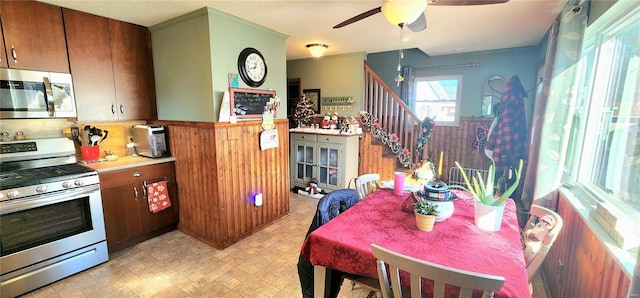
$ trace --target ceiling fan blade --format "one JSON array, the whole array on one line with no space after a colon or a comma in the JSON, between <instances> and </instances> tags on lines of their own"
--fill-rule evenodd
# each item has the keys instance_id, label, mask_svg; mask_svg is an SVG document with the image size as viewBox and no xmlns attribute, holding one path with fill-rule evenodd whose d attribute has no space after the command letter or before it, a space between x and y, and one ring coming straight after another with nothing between
<instances>
[{"instance_id":1,"label":"ceiling fan blade","mask_svg":"<svg viewBox=\"0 0 640 298\"><path fill-rule=\"evenodd\" d=\"M508 1L510 0L427 0L429 5L452 6L477 5L496 4L509 2Z\"/></svg>"},{"instance_id":2,"label":"ceiling fan blade","mask_svg":"<svg viewBox=\"0 0 640 298\"><path fill-rule=\"evenodd\" d=\"M366 18L381 12L381 7L378 7L362 13L346 20L338 24L333 27L335 29L343 27L350 24Z\"/></svg>"},{"instance_id":3,"label":"ceiling fan blade","mask_svg":"<svg viewBox=\"0 0 640 298\"><path fill-rule=\"evenodd\" d=\"M408 25L409 29L414 32L419 32L425 30L427 25L426 21L426 17L424 13L422 13L415 21L409 24Z\"/></svg>"}]
</instances>

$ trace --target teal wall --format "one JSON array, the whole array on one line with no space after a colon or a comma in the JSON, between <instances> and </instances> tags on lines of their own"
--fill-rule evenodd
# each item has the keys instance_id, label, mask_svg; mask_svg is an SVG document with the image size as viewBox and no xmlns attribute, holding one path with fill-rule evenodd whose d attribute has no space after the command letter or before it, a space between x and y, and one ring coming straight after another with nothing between
<instances>
[{"instance_id":1,"label":"teal wall","mask_svg":"<svg viewBox=\"0 0 640 298\"><path fill-rule=\"evenodd\" d=\"M287 36L211 8L204 8L151 27L158 112L158 119L164 120L202 121L211 122L218 121L223 95L229 88L228 73L238 73L237 64L238 55L246 46L258 49L263 55L267 64L267 78L264 84L256 89L267 90L275 90L282 102L277 114L277 118L286 118L286 53L285 44ZM240 78L239 88L248 88Z\"/></svg>"},{"instance_id":2,"label":"teal wall","mask_svg":"<svg viewBox=\"0 0 640 298\"><path fill-rule=\"evenodd\" d=\"M315 58L292 60L287 61L287 78L300 78L301 89L321 89L321 97L347 97L352 96L356 101L351 110L337 110L339 116L344 116L359 115L363 96L364 84L364 60L367 58L365 53L360 52L350 54L327 56ZM325 107L321 107L321 114L332 111Z\"/></svg>"},{"instance_id":3,"label":"teal wall","mask_svg":"<svg viewBox=\"0 0 640 298\"><path fill-rule=\"evenodd\" d=\"M535 86L537 66L542 60L538 46L526 47L450 55L446 55L430 57L417 49L405 49L402 65L415 67L417 75L462 75L461 117L481 116L481 99L484 83L489 77L497 75L507 79L515 75L519 77L525 89L530 90ZM367 54L367 62L376 73L400 96L400 91L393 79L397 75L398 51ZM529 94L529 98L525 99L527 119L531 119L531 114L533 106L532 98L534 94L534 89ZM479 66L445 68L449 66L462 65L464 64L479 64ZM437 67L446 67L441 69L434 69Z\"/></svg>"}]
</instances>

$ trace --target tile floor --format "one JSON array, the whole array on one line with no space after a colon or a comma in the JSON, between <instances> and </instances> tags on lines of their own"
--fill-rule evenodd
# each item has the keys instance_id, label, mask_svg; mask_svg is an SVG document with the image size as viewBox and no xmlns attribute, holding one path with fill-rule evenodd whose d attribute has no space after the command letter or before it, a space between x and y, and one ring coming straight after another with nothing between
<instances>
[{"instance_id":1,"label":"tile floor","mask_svg":"<svg viewBox=\"0 0 640 298\"><path fill-rule=\"evenodd\" d=\"M110 261L27 294L22 297L203 297L290 297L294 298L302 296L296 266L300 247L316 208L317 200L291 193L290 215L249 237L223 250L213 248L178 231L171 232L110 255ZM350 283L345 282L340 293L340 297L367 297L368 291L358 288L351 290ZM539 276L534 283L534 297L546 298Z\"/></svg>"}]
</instances>

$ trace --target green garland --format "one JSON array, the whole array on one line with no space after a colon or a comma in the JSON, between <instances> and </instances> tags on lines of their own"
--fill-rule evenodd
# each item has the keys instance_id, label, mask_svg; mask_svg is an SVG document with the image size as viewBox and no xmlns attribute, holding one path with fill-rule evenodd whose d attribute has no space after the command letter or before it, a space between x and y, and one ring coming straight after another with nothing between
<instances>
[{"instance_id":1,"label":"green garland","mask_svg":"<svg viewBox=\"0 0 640 298\"><path fill-rule=\"evenodd\" d=\"M390 134L387 130L382 128L377 118L369 113L364 111L360 112L360 119L363 126L369 130L373 136L380 139L383 143L387 144L393 153L397 156L399 161L403 166L412 170L413 171L419 168L421 164L414 164L411 160L411 152L406 148L402 148L400 142L399 137L395 134ZM431 118L427 117L420 123L420 129L414 151L416 157L421 157L426 146L426 142L431 139L431 135L435 128L435 124Z\"/></svg>"}]
</instances>

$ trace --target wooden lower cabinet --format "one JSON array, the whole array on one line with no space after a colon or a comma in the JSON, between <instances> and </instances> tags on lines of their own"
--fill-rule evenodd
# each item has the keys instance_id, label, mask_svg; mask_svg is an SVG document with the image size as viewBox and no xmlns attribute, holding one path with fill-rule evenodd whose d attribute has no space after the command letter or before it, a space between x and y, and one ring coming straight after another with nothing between
<instances>
[{"instance_id":1,"label":"wooden lower cabinet","mask_svg":"<svg viewBox=\"0 0 640 298\"><path fill-rule=\"evenodd\" d=\"M108 248L110 253L128 247L176 228L178 221L178 194L175 176L175 164L171 162L103 173L100 173L102 201ZM171 207L155 213L149 211L145 188L145 182L149 184L164 180L166 180L171 203Z\"/></svg>"}]
</instances>

